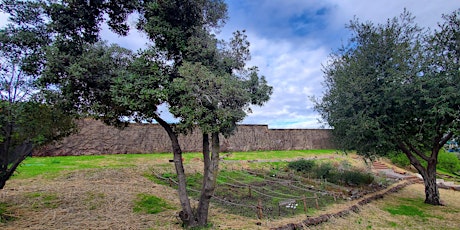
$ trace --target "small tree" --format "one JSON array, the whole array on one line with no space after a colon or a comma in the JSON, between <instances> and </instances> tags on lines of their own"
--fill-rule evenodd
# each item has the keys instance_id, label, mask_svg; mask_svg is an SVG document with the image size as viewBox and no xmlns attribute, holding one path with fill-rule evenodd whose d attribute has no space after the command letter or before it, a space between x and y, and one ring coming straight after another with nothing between
<instances>
[{"instance_id":1,"label":"small tree","mask_svg":"<svg viewBox=\"0 0 460 230\"><path fill-rule=\"evenodd\" d=\"M349 45L332 54L329 63L324 67L326 92L322 99L316 103L316 109L333 129L333 133L339 145L345 149L352 149L365 156L385 155L395 150L402 151L422 176L425 184L425 203L436 205L441 204L436 183L436 166L439 151L458 129L460 118L460 103L458 31L459 20L457 11L448 17L441 30L433 34L428 34L413 23L413 18L408 12L404 12L401 17L388 20L386 24L361 23L357 20L352 21L348 26L354 33ZM422 166L421 161L425 161L427 166Z\"/></svg>"},{"instance_id":2,"label":"small tree","mask_svg":"<svg viewBox=\"0 0 460 230\"><path fill-rule=\"evenodd\" d=\"M2 9L8 13L13 13L10 20L19 24L9 24L4 28L0 29L0 190L4 187L6 182L13 174L18 166L26 157L31 155L34 148L58 139L70 134L74 129L73 120L62 112L58 105L47 105L42 102L39 95L40 91L35 87L35 83L39 76L43 67L43 54L42 49L49 41L43 21L40 16L41 12L39 5L33 2L27 2L15 6L22 6L17 8L10 5L2 5Z\"/></svg>"}]
</instances>

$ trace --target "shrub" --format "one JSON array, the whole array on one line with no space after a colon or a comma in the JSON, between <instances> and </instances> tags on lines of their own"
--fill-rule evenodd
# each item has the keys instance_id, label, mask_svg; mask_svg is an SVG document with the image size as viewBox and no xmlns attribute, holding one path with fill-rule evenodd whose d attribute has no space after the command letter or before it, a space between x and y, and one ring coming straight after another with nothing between
<instances>
[{"instance_id":1,"label":"shrub","mask_svg":"<svg viewBox=\"0 0 460 230\"><path fill-rule=\"evenodd\" d=\"M315 167L315 170L314 170L317 177L317 178L321 178L324 179L330 177L331 173L334 168L332 164L328 162L329 163L324 163Z\"/></svg>"},{"instance_id":2,"label":"shrub","mask_svg":"<svg viewBox=\"0 0 460 230\"><path fill-rule=\"evenodd\" d=\"M393 152L389 154L389 157L392 163L396 165L401 167L405 167L410 166L410 162L406 155L401 152Z\"/></svg>"},{"instance_id":3,"label":"shrub","mask_svg":"<svg viewBox=\"0 0 460 230\"><path fill-rule=\"evenodd\" d=\"M439 152L438 159L438 163L437 167L438 169L442 169L450 173L455 173L459 171L460 169L460 161L456 155L456 154L448 152L442 150ZM395 152L388 155L392 163L398 166L402 167L406 167L410 165L410 162L406 155L400 152ZM422 165L426 167L426 162L422 160L421 161Z\"/></svg>"},{"instance_id":4,"label":"shrub","mask_svg":"<svg viewBox=\"0 0 460 230\"><path fill-rule=\"evenodd\" d=\"M440 151L439 155L438 156L438 163L437 168L439 168L445 170L450 173L455 173L459 171L460 169L460 161L456 155L455 154L443 151Z\"/></svg>"},{"instance_id":5,"label":"shrub","mask_svg":"<svg viewBox=\"0 0 460 230\"><path fill-rule=\"evenodd\" d=\"M358 171L344 171L342 174L342 178L344 183L348 185L366 185L370 184L374 181L374 177L369 173L362 172Z\"/></svg>"},{"instance_id":6,"label":"shrub","mask_svg":"<svg viewBox=\"0 0 460 230\"><path fill-rule=\"evenodd\" d=\"M312 170L312 169L315 165L315 161L311 160L296 160L298 161L293 161L288 164L288 166L289 168L297 171L298 172L308 172Z\"/></svg>"}]
</instances>

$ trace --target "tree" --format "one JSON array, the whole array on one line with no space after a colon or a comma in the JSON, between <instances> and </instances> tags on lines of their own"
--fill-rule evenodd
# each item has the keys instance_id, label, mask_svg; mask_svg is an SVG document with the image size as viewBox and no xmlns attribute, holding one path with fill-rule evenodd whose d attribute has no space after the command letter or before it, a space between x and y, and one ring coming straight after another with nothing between
<instances>
[{"instance_id":1,"label":"tree","mask_svg":"<svg viewBox=\"0 0 460 230\"><path fill-rule=\"evenodd\" d=\"M458 51L458 12L454 12L441 27L441 31L431 34L415 25L412 15L405 11L400 17L389 20L384 24L361 23L355 18L347 27L354 32L349 45L332 54L329 62L324 68L326 92L321 100L317 101L315 107L322 117L333 129L333 133L339 146L348 150L355 150L360 154L370 157L387 154L392 151L402 151L421 175L425 185L426 204L441 205L436 179L436 165L439 151L458 129L459 123L460 94L459 90Z\"/></svg>"},{"instance_id":2,"label":"tree","mask_svg":"<svg viewBox=\"0 0 460 230\"><path fill-rule=\"evenodd\" d=\"M130 11L137 10L139 17L137 28L146 33L152 43L150 47L135 54L121 48L107 45L99 42L100 25L104 20L103 13L108 12L120 1L92 2L86 6L80 1L47 2L41 6L45 9L43 16L48 19L49 34L54 38L46 50L46 64L41 80L42 86L59 93L60 97L54 100L66 102L66 110L99 118L110 124L120 124L129 119L136 121L156 121L163 127L170 137L179 184L179 197L182 207L181 218L185 226L204 226L207 222L209 201L213 192L218 168L219 140L219 133L230 134L237 122L243 119L250 104L261 105L268 100L271 90L264 78L258 75L256 68L245 69L245 62L249 59L248 43L244 34L237 31L234 39L228 44L218 41L213 34L225 21L227 13L226 4L220 0L180 1L176 0L154 1L125 1L129 9L119 8L124 13L119 19L122 23ZM204 173L213 177L205 177L204 184L206 190L196 213L192 207L186 191L186 179L182 159L182 153L177 136L198 125L203 129L203 145L206 164ZM172 124L165 121L157 109L160 104L169 104L171 112L182 121L178 124ZM201 99L209 96L213 98L207 105L200 104L200 111L206 111L203 117L194 117L198 112L193 110L196 101L193 93L199 93ZM204 87L202 92L190 91L183 84L195 84L194 89ZM209 156L209 134L212 134L213 150L212 157ZM212 84L205 87L201 84L200 78L205 78ZM193 67L200 71L197 75L191 74ZM219 84L220 90L210 87ZM122 35L126 30L115 31Z\"/></svg>"},{"instance_id":3,"label":"tree","mask_svg":"<svg viewBox=\"0 0 460 230\"><path fill-rule=\"evenodd\" d=\"M137 120L155 120L166 130L171 140L174 156L174 161L179 183L179 197L182 207L180 216L185 226L203 226L207 224L209 203L215 188L218 169L220 147L219 134L230 135L235 128L237 122L244 118L250 105L261 105L268 100L272 89L266 82L264 78L259 76L256 68L245 69L245 63L249 58L249 45L243 32L235 32L234 37L228 44L222 41L218 41L208 30L210 25L218 24L215 20L199 22L202 19L180 21L184 16L179 13L169 14L156 10L161 9L166 12L170 11L169 7L177 7L183 3L174 1L166 1L165 5L155 5L148 18L156 22L160 21L164 27L152 27L152 21L143 21L140 28L144 28L156 45L141 53L135 60L130 76L117 79L113 91L120 105L130 108ZM180 133L184 133L199 126L203 134L203 144L204 174L200 201L195 212L190 203L187 193L186 184L186 177L182 162L182 152L177 138ZM163 120L156 110L158 105L167 103L172 114L181 120L178 124L170 124ZM186 9L199 9L200 15L211 12L207 4L193 6L187 5ZM211 154L210 152L209 135L211 135ZM214 9L218 11L225 8L221 6ZM207 1L194 3L202 4ZM204 23L200 26L197 22Z\"/></svg>"},{"instance_id":4,"label":"tree","mask_svg":"<svg viewBox=\"0 0 460 230\"><path fill-rule=\"evenodd\" d=\"M43 68L43 56L42 47L47 45L49 41L41 15L41 9L37 3L31 2L19 3L14 7L10 5L1 5L1 9L11 14L10 20L16 24L11 23L0 30L0 190L4 187L6 182L13 174L23 160L32 154L33 149L61 138L68 135L74 131L73 119L62 112L59 105L44 104L39 90L35 87L35 83Z\"/></svg>"},{"instance_id":5,"label":"tree","mask_svg":"<svg viewBox=\"0 0 460 230\"><path fill-rule=\"evenodd\" d=\"M174 80L174 84L175 90L180 97L180 103L176 103L170 110L172 114L181 119L179 126L192 128L199 127L203 134L203 160L204 164L202 188L196 215L198 220L198 225L203 226L207 223L207 219L210 200L215 191L218 171L220 147L219 133L227 137L231 135L235 129L237 122L241 121L246 116L247 110L251 104L262 104L267 101L271 92L271 87L268 86L264 78L258 76L257 69L249 69L249 77L241 78L232 74L224 73L217 74L200 63L193 63L184 62L179 71L182 77ZM209 135L211 135L211 154L209 148Z\"/></svg>"}]
</instances>

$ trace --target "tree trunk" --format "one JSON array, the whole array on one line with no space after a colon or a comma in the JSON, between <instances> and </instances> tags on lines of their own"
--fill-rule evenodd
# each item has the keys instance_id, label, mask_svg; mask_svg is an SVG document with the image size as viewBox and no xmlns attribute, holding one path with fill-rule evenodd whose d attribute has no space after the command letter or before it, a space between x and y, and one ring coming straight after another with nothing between
<instances>
[{"instance_id":1,"label":"tree trunk","mask_svg":"<svg viewBox=\"0 0 460 230\"><path fill-rule=\"evenodd\" d=\"M11 174L13 174L8 171L8 166L11 160L9 159L10 149L12 142L12 135L13 125L9 122L4 128L4 138L5 138L4 142L0 144L1 149L0 150L0 180L0 188L1 190L5 186L6 182L11 176Z\"/></svg>"},{"instance_id":2,"label":"tree trunk","mask_svg":"<svg viewBox=\"0 0 460 230\"><path fill-rule=\"evenodd\" d=\"M436 171L437 159L439 148L433 149L430 157L424 157L427 162L427 168L425 168L404 143L399 143L398 146L409 159L411 164L413 165L422 177L424 182L425 190L425 203L435 205L441 205L439 191L436 182Z\"/></svg>"},{"instance_id":3,"label":"tree trunk","mask_svg":"<svg viewBox=\"0 0 460 230\"><path fill-rule=\"evenodd\" d=\"M33 146L32 142L26 141L22 144L23 145L17 146L14 150L14 154L15 158L14 160L13 158L11 163L10 168L6 168L6 170L0 174L0 189L3 189L6 183L11 177L14 173L17 168L26 158L32 154Z\"/></svg>"},{"instance_id":4,"label":"tree trunk","mask_svg":"<svg viewBox=\"0 0 460 230\"><path fill-rule=\"evenodd\" d=\"M183 166L182 157L182 151L178 139L177 135L169 124L159 117L155 117L155 119L166 131L171 141L174 156L173 159L176 171L178 178L178 192L182 210L179 214L179 216L184 225L189 227L193 227L197 226L197 219L195 216L191 207L190 201L187 194L186 185L187 187L186 180L185 171Z\"/></svg>"},{"instance_id":5,"label":"tree trunk","mask_svg":"<svg viewBox=\"0 0 460 230\"><path fill-rule=\"evenodd\" d=\"M427 167L426 174L425 176L422 175L424 181L425 189L425 194L426 198L425 199L425 203L433 205L442 205L440 200L440 196L437 184L436 183L436 165L437 161L435 160L429 160L428 163Z\"/></svg>"},{"instance_id":6,"label":"tree trunk","mask_svg":"<svg viewBox=\"0 0 460 230\"><path fill-rule=\"evenodd\" d=\"M218 133L212 133L212 150L211 157L209 157L209 146L208 135L203 135L203 147L204 167L204 171L203 184L197 213L198 221L198 226L206 226L208 221L208 217L210 201L215 191L218 171L219 159L220 146L219 135Z\"/></svg>"}]
</instances>

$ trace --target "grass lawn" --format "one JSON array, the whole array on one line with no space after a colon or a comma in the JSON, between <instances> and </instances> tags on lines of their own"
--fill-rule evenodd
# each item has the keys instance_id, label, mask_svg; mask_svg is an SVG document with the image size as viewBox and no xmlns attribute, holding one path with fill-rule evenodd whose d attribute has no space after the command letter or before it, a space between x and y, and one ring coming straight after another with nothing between
<instances>
[{"instance_id":1,"label":"grass lawn","mask_svg":"<svg viewBox=\"0 0 460 230\"><path fill-rule=\"evenodd\" d=\"M153 154L125 154L103 155L77 156L38 157L27 158L18 169L14 177L17 179L24 179L34 177L40 175L50 178L56 177L63 171L71 171L85 169L108 168L117 168L136 167L140 164L150 164L167 163L169 159L173 158L172 153L157 153ZM246 152L235 152L230 154L225 160L253 160L288 159L304 157L308 157L314 155L335 154L336 150L300 150L298 151L268 151ZM184 153L183 156L185 163L197 158L202 159L201 153ZM223 157L226 153L221 154Z\"/></svg>"}]
</instances>

